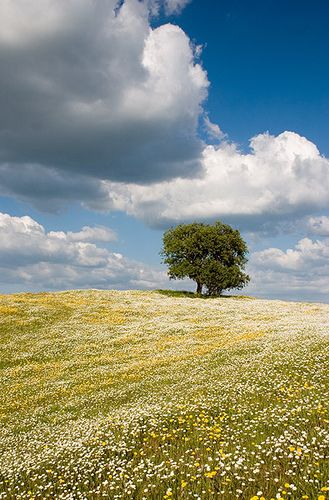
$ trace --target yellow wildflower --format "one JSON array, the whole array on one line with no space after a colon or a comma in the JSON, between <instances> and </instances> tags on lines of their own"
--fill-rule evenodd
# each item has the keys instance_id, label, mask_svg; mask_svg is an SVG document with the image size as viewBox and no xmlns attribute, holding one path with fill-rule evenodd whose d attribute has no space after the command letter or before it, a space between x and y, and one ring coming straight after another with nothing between
<instances>
[{"instance_id":1,"label":"yellow wildflower","mask_svg":"<svg viewBox=\"0 0 329 500\"><path fill-rule=\"evenodd\" d=\"M215 470L208 472L205 473L205 476L209 478L213 478L217 473L217 471Z\"/></svg>"}]
</instances>

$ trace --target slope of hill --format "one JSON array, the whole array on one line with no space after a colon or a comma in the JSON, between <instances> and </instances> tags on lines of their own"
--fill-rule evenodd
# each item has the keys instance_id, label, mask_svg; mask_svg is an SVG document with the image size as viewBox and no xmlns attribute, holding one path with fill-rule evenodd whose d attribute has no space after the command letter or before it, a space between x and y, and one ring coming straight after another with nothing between
<instances>
[{"instance_id":1,"label":"slope of hill","mask_svg":"<svg viewBox=\"0 0 329 500\"><path fill-rule=\"evenodd\" d=\"M0 296L1 371L0 498L123 499L231 498L252 499L327 499L329 490L328 455L328 361L329 305L281 302L230 297L207 300L165 296L156 292L74 291L70 292Z\"/></svg>"}]
</instances>

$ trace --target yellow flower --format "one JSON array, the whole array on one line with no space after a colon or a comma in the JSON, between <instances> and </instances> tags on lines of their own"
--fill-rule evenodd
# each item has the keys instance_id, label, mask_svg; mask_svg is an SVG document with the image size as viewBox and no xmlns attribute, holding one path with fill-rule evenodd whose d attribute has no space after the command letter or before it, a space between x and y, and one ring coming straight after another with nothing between
<instances>
[{"instance_id":1,"label":"yellow flower","mask_svg":"<svg viewBox=\"0 0 329 500\"><path fill-rule=\"evenodd\" d=\"M285 483L284 486L286 488L290 488L290 484L289 483Z\"/></svg>"},{"instance_id":2,"label":"yellow flower","mask_svg":"<svg viewBox=\"0 0 329 500\"><path fill-rule=\"evenodd\" d=\"M186 481L182 480L181 482L181 486L182 488L186 487L187 483Z\"/></svg>"},{"instance_id":3,"label":"yellow flower","mask_svg":"<svg viewBox=\"0 0 329 500\"><path fill-rule=\"evenodd\" d=\"M321 488L322 493L323 492L325 492L329 491L329 487L325 486Z\"/></svg>"},{"instance_id":4,"label":"yellow flower","mask_svg":"<svg viewBox=\"0 0 329 500\"><path fill-rule=\"evenodd\" d=\"M208 472L205 473L205 476L209 478L213 478L217 473L217 472L215 469L214 471Z\"/></svg>"},{"instance_id":5,"label":"yellow flower","mask_svg":"<svg viewBox=\"0 0 329 500\"><path fill-rule=\"evenodd\" d=\"M324 495L319 495L318 498L318 500L326 500Z\"/></svg>"},{"instance_id":6,"label":"yellow flower","mask_svg":"<svg viewBox=\"0 0 329 500\"><path fill-rule=\"evenodd\" d=\"M259 497L256 495L250 498L252 499L249 500L259 500Z\"/></svg>"}]
</instances>

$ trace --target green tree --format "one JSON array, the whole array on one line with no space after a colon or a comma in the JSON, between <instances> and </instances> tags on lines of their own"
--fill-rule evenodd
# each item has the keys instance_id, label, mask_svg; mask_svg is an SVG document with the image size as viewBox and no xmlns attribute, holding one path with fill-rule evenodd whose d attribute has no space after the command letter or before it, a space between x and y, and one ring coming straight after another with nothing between
<instances>
[{"instance_id":1,"label":"green tree","mask_svg":"<svg viewBox=\"0 0 329 500\"><path fill-rule=\"evenodd\" d=\"M204 286L208 295L219 295L225 290L243 288L250 280L249 276L243 272L247 260L246 255L248 251L246 244L238 231L227 225L217 221L212 225L200 223L182 224L168 230L163 234L163 247L161 253L164 263L168 265L168 274L171 279L177 279L190 278L197 283L196 293L201 293Z\"/></svg>"}]
</instances>

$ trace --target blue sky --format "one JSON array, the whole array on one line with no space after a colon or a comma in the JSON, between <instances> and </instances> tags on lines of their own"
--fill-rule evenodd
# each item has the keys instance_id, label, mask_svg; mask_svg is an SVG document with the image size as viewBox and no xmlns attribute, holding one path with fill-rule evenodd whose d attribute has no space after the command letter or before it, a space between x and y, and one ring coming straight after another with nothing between
<instances>
[{"instance_id":1,"label":"blue sky","mask_svg":"<svg viewBox=\"0 0 329 500\"><path fill-rule=\"evenodd\" d=\"M328 89L329 67L327 61L329 50L328 24L329 6L327 2L319 0L313 3L306 1L265 0L248 2L239 1L203 2L193 1L175 21L189 34L192 40L205 45L202 55L203 64L207 71L211 85L207 105L212 120L220 125L230 138L246 147L250 137L262 131L268 130L275 135L285 130L292 130L305 136L317 145L322 154L329 156L328 131L329 101Z\"/></svg>"},{"instance_id":2,"label":"blue sky","mask_svg":"<svg viewBox=\"0 0 329 500\"><path fill-rule=\"evenodd\" d=\"M261 297L329 301L329 161L328 126L329 106L328 67L329 37L327 32L328 2L241 1L151 0L147 2L102 0L96 5L89 0L78 2L24 0L20 4L4 1L0 7L0 105L0 245L1 291L48 290L71 288L191 288L190 282L168 282L159 255L163 230L179 222L223 220L239 228L250 247L249 271L253 279L246 292Z\"/></svg>"}]
</instances>

